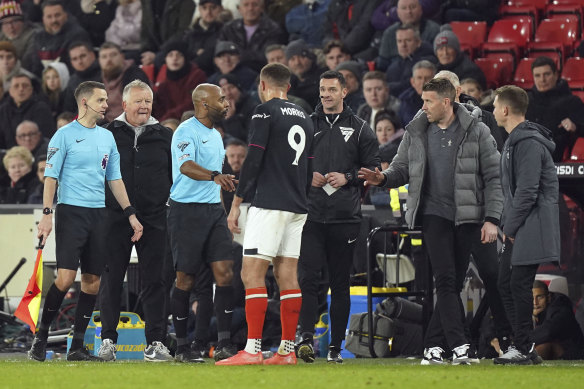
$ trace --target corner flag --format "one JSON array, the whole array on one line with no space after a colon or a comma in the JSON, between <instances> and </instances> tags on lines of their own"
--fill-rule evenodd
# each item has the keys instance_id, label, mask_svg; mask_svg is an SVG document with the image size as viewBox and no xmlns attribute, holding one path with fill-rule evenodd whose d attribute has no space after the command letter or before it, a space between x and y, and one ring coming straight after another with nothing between
<instances>
[{"instance_id":1,"label":"corner flag","mask_svg":"<svg viewBox=\"0 0 584 389\"><path fill-rule=\"evenodd\" d=\"M31 332L35 333L39 315L41 300L43 274L42 247L39 241L37 256L33 272L26 289L23 297L19 305L14 314L18 318L30 326Z\"/></svg>"}]
</instances>

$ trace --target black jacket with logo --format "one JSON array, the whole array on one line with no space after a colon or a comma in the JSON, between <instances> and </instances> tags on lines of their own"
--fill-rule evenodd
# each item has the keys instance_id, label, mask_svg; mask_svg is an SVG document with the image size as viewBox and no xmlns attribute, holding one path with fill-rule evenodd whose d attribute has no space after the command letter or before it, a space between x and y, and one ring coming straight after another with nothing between
<instances>
[{"instance_id":1,"label":"black jacket with logo","mask_svg":"<svg viewBox=\"0 0 584 389\"><path fill-rule=\"evenodd\" d=\"M120 168L122 176L130 202L137 209L137 216L140 221L159 228L164 228L166 221L166 203L169 196L172 179L171 154L170 148L172 137L172 131L156 122L145 126L144 132L136 139L134 130L126 122L121 120L122 115L105 127L113 133L120 156ZM108 186L106 184L106 206L111 209L121 211L120 207Z\"/></svg>"},{"instance_id":2,"label":"black jacket with logo","mask_svg":"<svg viewBox=\"0 0 584 389\"><path fill-rule=\"evenodd\" d=\"M324 175L330 172L349 173L350 179L345 185L329 196L323 188L311 187L309 193L309 209L308 220L323 223L356 223L361 221L361 190L363 181L357 178L358 170L362 167L373 169L380 166L380 160L378 152L379 144L373 131L365 121L355 115L351 109L344 103L343 110L335 119L330 120L331 115L326 115L320 103L311 117L314 123L313 160L312 165L313 171L318 172Z\"/></svg>"}]
</instances>

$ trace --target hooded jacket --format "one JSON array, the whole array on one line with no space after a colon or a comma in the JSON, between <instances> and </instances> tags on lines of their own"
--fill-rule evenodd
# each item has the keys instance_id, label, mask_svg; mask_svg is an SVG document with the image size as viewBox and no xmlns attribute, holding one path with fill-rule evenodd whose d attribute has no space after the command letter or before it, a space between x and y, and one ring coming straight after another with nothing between
<instances>
[{"instance_id":1,"label":"hooded jacket","mask_svg":"<svg viewBox=\"0 0 584 389\"><path fill-rule=\"evenodd\" d=\"M512 265L527 265L560 261L560 234L558 201L559 187L556 171L552 156L555 147L550 130L533 122L524 121L512 131L504 146L501 161L501 182L504 198L504 208L501 226L505 235L515 239L511 261Z\"/></svg>"},{"instance_id":2,"label":"hooded jacket","mask_svg":"<svg viewBox=\"0 0 584 389\"><path fill-rule=\"evenodd\" d=\"M464 132L456 153L454 180L455 224L491 222L495 224L499 222L503 206L503 199L499 174L499 154L496 148L496 143L485 124L481 123L459 104L455 102L454 111ZM405 133L396 155L388 169L383 172L387 179L379 186L395 188L409 183L406 215L405 219L410 228L414 228L418 222L417 215L421 203L427 163L427 130L429 123L426 115L422 110L405 128Z\"/></svg>"},{"instance_id":3,"label":"hooded jacket","mask_svg":"<svg viewBox=\"0 0 584 389\"><path fill-rule=\"evenodd\" d=\"M349 176L347 184L341 187L329 196L321 187L310 187L308 199L309 212L308 220L321 223L359 223L361 219L361 194L360 190L363 181L357 178L357 172L362 167L373 169L380 166L377 137L367 123L355 115L351 109L344 103L342 112L331 122L323 110L322 103L317 106L315 112L311 115L314 125L313 157L312 170L324 175L330 172L344 173Z\"/></svg>"},{"instance_id":4,"label":"hooded jacket","mask_svg":"<svg viewBox=\"0 0 584 389\"><path fill-rule=\"evenodd\" d=\"M158 123L152 116L145 125L142 133L137 137L133 127L126 120L125 112L123 113L105 127L113 133L120 156L120 169L130 202L137 209L137 216L141 222L160 228L165 228L166 220L166 202L169 195L172 182L171 153L170 147L172 138L172 131ZM107 185L106 186L106 207L121 212L121 208Z\"/></svg>"}]
</instances>

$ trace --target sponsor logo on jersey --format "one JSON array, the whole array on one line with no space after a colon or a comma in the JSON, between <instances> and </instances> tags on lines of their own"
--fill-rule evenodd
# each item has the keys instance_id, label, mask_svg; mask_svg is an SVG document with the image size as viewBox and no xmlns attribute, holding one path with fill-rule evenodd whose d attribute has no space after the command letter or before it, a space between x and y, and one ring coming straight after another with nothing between
<instances>
[{"instance_id":1,"label":"sponsor logo on jersey","mask_svg":"<svg viewBox=\"0 0 584 389\"><path fill-rule=\"evenodd\" d=\"M60 148L50 147L48 148L47 161L48 161L52 158L59 149Z\"/></svg>"},{"instance_id":2,"label":"sponsor logo on jersey","mask_svg":"<svg viewBox=\"0 0 584 389\"><path fill-rule=\"evenodd\" d=\"M339 127L342 134L343 134L345 141L346 143L355 131L353 128L345 127Z\"/></svg>"},{"instance_id":3,"label":"sponsor logo on jersey","mask_svg":"<svg viewBox=\"0 0 584 389\"><path fill-rule=\"evenodd\" d=\"M178 143L177 148L178 146L178 148L181 152L185 150L186 148L190 143L190 142L183 141L183 142Z\"/></svg>"},{"instance_id":4,"label":"sponsor logo on jersey","mask_svg":"<svg viewBox=\"0 0 584 389\"><path fill-rule=\"evenodd\" d=\"M181 161L191 156L189 155L191 154L184 154L177 159L180 161Z\"/></svg>"},{"instance_id":5,"label":"sponsor logo on jersey","mask_svg":"<svg viewBox=\"0 0 584 389\"><path fill-rule=\"evenodd\" d=\"M252 120L255 119L265 119L270 117L272 115L269 115L264 113L262 114L256 114L252 116Z\"/></svg>"},{"instance_id":6,"label":"sponsor logo on jersey","mask_svg":"<svg viewBox=\"0 0 584 389\"><path fill-rule=\"evenodd\" d=\"M102 170L105 170L107 166L109 158L109 154L104 154L104 155L101 162L101 166Z\"/></svg>"},{"instance_id":7,"label":"sponsor logo on jersey","mask_svg":"<svg viewBox=\"0 0 584 389\"><path fill-rule=\"evenodd\" d=\"M302 118L306 118L306 117L303 111L300 110L295 108L282 108L283 107L280 108L283 115L288 115L297 116Z\"/></svg>"}]
</instances>

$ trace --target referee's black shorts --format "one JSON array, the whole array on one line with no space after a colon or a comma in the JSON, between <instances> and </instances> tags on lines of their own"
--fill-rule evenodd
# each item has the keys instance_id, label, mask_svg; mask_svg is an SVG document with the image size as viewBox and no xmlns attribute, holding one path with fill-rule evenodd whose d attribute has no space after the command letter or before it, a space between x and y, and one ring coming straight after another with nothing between
<instances>
[{"instance_id":1,"label":"referee's black shorts","mask_svg":"<svg viewBox=\"0 0 584 389\"><path fill-rule=\"evenodd\" d=\"M167 217L171 249L175 270L189 274L197 274L202 266L206 263L219 261L232 260L232 237L227 225L225 210L221 204L187 203L182 203L169 200L168 219Z\"/></svg>"},{"instance_id":2,"label":"referee's black shorts","mask_svg":"<svg viewBox=\"0 0 584 389\"><path fill-rule=\"evenodd\" d=\"M106 237L105 208L91 208L62 204L58 204L56 208L55 221L56 259L58 269L77 270L80 265L82 274L101 275L107 258Z\"/></svg>"}]
</instances>

